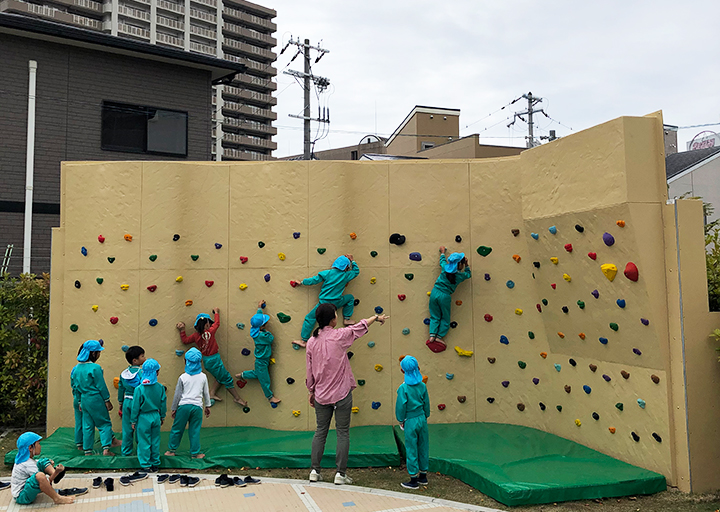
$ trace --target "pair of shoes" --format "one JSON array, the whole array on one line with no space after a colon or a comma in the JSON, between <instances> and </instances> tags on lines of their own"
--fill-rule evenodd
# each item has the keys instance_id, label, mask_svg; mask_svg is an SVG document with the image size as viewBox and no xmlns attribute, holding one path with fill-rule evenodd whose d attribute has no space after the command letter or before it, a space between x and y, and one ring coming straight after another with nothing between
<instances>
[{"instance_id":1,"label":"pair of shoes","mask_svg":"<svg viewBox=\"0 0 720 512\"><path fill-rule=\"evenodd\" d=\"M246 484L260 484L262 480L254 478L248 475L248 476L241 480Z\"/></svg>"},{"instance_id":2,"label":"pair of shoes","mask_svg":"<svg viewBox=\"0 0 720 512\"><path fill-rule=\"evenodd\" d=\"M217 478L215 480L215 486L217 486L223 488L228 487L232 485L234 485L233 479L232 479L226 474L222 474Z\"/></svg>"},{"instance_id":3,"label":"pair of shoes","mask_svg":"<svg viewBox=\"0 0 720 512\"><path fill-rule=\"evenodd\" d=\"M157 480L158 483L164 483L169 479L169 475L167 474L160 474L162 475L158 475Z\"/></svg>"},{"instance_id":4,"label":"pair of shoes","mask_svg":"<svg viewBox=\"0 0 720 512\"><path fill-rule=\"evenodd\" d=\"M11 483L9 482L0 482L0 491L3 490L7 489L11 487Z\"/></svg>"},{"instance_id":5,"label":"pair of shoes","mask_svg":"<svg viewBox=\"0 0 720 512\"><path fill-rule=\"evenodd\" d=\"M101 487L103 483L103 481L102 477L97 477L93 479L92 485L94 489L97 489Z\"/></svg>"},{"instance_id":6,"label":"pair of shoes","mask_svg":"<svg viewBox=\"0 0 720 512\"><path fill-rule=\"evenodd\" d=\"M232 480L232 485L239 487L245 487L248 485L247 484L242 478L238 477L233 477Z\"/></svg>"},{"instance_id":7,"label":"pair of shoes","mask_svg":"<svg viewBox=\"0 0 720 512\"><path fill-rule=\"evenodd\" d=\"M337 472L335 475L334 480L334 484L336 485L351 484L353 480L349 477L340 473L341 472Z\"/></svg>"},{"instance_id":8,"label":"pair of shoes","mask_svg":"<svg viewBox=\"0 0 720 512\"><path fill-rule=\"evenodd\" d=\"M418 481L418 477L414 476L411 476L409 482L405 482L401 483L402 488L413 489L418 489L419 487Z\"/></svg>"},{"instance_id":9,"label":"pair of shoes","mask_svg":"<svg viewBox=\"0 0 720 512\"><path fill-rule=\"evenodd\" d=\"M120 483L125 486L131 485L133 483L148 478L148 473L145 471L137 471L131 475L127 475L120 478Z\"/></svg>"},{"instance_id":10,"label":"pair of shoes","mask_svg":"<svg viewBox=\"0 0 720 512\"><path fill-rule=\"evenodd\" d=\"M60 472L57 474L53 480L53 483L58 484L56 483L60 482L65 475L66 473L66 469L63 465L58 465L58 468L62 468Z\"/></svg>"},{"instance_id":11,"label":"pair of shoes","mask_svg":"<svg viewBox=\"0 0 720 512\"><path fill-rule=\"evenodd\" d=\"M428 481L427 477L427 473L420 472L419 475L418 480L418 484L425 486L427 486L429 482Z\"/></svg>"},{"instance_id":12,"label":"pair of shoes","mask_svg":"<svg viewBox=\"0 0 720 512\"><path fill-rule=\"evenodd\" d=\"M199 484L200 480L198 477L187 476L184 475L180 477L180 486L185 487L193 487Z\"/></svg>"},{"instance_id":13,"label":"pair of shoes","mask_svg":"<svg viewBox=\"0 0 720 512\"><path fill-rule=\"evenodd\" d=\"M88 489L86 488L71 488L67 489L61 489L57 491L60 496L80 496L88 493Z\"/></svg>"},{"instance_id":14,"label":"pair of shoes","mask_svg":"<svg viewBox=\"0 0 720 512\"><path fill-rule=\"evenodd\" d=\"M170 484L174 484L179 482L181 478L181 475L177 474L176 474L169 476L168 483Z\"/></svg>"},{"instance_id":15,"label":"pair of shoes","mask_svg":"<svg viewBox=\"0 0 720 512\"><path fill-rule=\"evenodd\" d=\"M310 471L309 480L311 482L317 482L322 480L321 474L317 471L314 469Z\"/></svg>"}]
</instances>

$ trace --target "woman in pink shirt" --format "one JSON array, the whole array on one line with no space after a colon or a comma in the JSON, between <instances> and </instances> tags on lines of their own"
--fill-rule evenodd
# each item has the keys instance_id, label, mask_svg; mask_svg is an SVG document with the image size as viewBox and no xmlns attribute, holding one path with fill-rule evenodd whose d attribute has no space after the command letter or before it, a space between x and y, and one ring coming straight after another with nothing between
<instances>
[{"instance_id":1,"label":"woman in pink shirt","mask_svg":"<svg viewBox=\"0 0 720 512\"><path fill-rule=\"evenodd\" d=\"M382 324L390 317L386 315L375 315L345 328L335 329L337 324L336 307L332 303L319 304L316 313L318 327L307 342L306 353L307 374L306 379L310 405L316 409L317 428L312 443L311 461L312 467L309 479L312 483L320 480L321 461L331 420L334 412L337 438L336 459L337 472L333 481L337 485L353 483L346 475L349 451L349 430L352 407L352 390L357 386L346 353L354 341L367 333L369 325L377 321Z\"/></svg>"}]
</instances>

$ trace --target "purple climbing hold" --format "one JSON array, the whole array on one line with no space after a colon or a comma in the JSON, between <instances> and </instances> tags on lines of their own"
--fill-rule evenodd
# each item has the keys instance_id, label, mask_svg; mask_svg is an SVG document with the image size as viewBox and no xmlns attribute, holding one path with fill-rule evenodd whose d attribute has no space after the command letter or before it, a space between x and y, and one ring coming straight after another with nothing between
<instances>
[{"instance_id":1,"label":"purple climbing hold","mask_svg":"<svg viewBox=\"0 0 720 512\"><path fill-rule=\"evenodd\" d=\"M247 348L243 348L241 352L243 356L249 356L251 353L251 351Z\"/></svg>"},{"instance_id":2,"label":"purple climbing hold","mask_svg":"<svg viewBox=\"0 0 720 512\"><path fill-rule=\"evenodd\" d=\"M533 384L537 385L540 381L540 379L536 377L532 379Z\"/></svg>"},{"instance_id":3,"label":"purple climbing hold","mask_svg":"<svg viewBox=\"0 0 720 512\"><path fill-rule=\"evenodd\" d=\"M633 353L639 356L643 354L642 353L639 349L635 348L633 348Z\"/></svg>"},{"instance_id":4,"label":"purple climbing hold","mask_svg":"<svg viewBox=\"0 0 720 512\"><path fill-rule=\"evenodd\" d=\"M486 281L490 281L491 278L489 273L485 273L484 278Z\"/></svg>"},{"instance_id":5,"label":"purple climbing hold","mask_svg":"<svg viewBox=\"0 0 720 512\"><path fill-rule=\"evenodd\" d=\"M597 289L596 289L591 292L591 294L595 299L599 298L599 293Z\"/></svg>"},{"instance_id":6,"label":"purple climbing hold","mask_svg":"<svg viewBox=\"0 0 720 512\"><path fill-rule=\"evenodd\" d=\"M220 249L222 248L222 244L218 243L215 243L214 245L216 249Z\"/></svg>"},{"instance_id":7,"label":"purple climbing hold","mask_svg":"<svg viewBox=\"0 0 720 512\"><path fill-rule=\"evenodd\" d=\"M422 257L420 253L418 252L411 252L409 255L409 259L413 261L421 261L422 259Z\"/></svg>"},{"instance_id":8,"label":"purple climbing hold","mask_svg":"<svg viewBox=\"0 0 720 512\"><path fill-rule=\"evenodd\" d=\"M300 232L294 232L293 234L293 238L295 239L299 239L300 237Z\"/></svg>"},{"instance_id":9,"label":"purple climbing hold","mask_svg":"<svg viewBox=\"0 0 720 512\"><path fill-rule=\"evenodd\" d=\"M510 382L508 381L502 381L502 383L501 383L503 387L507 388L509 386Z\"/></svg>"},{"instance_id":10,"label":"purple climbing hold","mask_svg":"<svg viewBox=\"0 0 720 512\"><path fill-rule=\"evenodd\" d=\"M648 326L650 322L649 321L648 319L642 318L640 320L643 325Z\"/></svg>"},{"instance_id":11,"label":"purple climbing hold","mask_svg":"<svg viewBox=\"0 0 720 512\"><path fill-rule=\"evenodd\" d=\"M607 233L607 232L603 234L603 241L608 247L614 245L615 241L614 237L609 233Z\"/></svg>"},{"instance_id":12,"label":"purple climbing hold","mask_svg":"<svg viewBox=\"0 0 720 512\"><path fill-rule=\"evenodd\" d=\"M271 278L270 274L269 273L264 275L264 280L267 282L269 282Z\"/></svg>"},{"instance_id":13,"label":"purple climbing hold","mask_svg":"<svg viewBox=\"0 0 720 512\"><path fill-rule=\"evenodd\" d=\"M609 382L611 381L611 377L609 375L605 374L602 375L603 379L607 382Z\"/></svg>"}]
</instances>

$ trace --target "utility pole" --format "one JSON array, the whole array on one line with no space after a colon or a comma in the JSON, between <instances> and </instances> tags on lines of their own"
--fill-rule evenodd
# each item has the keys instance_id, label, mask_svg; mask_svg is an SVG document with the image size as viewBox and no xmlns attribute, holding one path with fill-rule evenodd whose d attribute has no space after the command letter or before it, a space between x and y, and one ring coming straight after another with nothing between
<instances>
[{"instance_id":1,"label":"utility pole","mask_svg":"<svg viewBox=\"0 0 720 512\"><path fill-rule=\"evenodd\" d=\"M543 101L541 97L534 96L529 92L514 100L511 104L515 103L521 99L526 99L528 104L527 110L522 112L518 112L514 114L513 121L506 126L511 127L519 117L522 121L526 121L522 116L528 115L527 123L528 125L527 148L531 148L537 146L534 136L534 129L533 114L537 113L541 113L547 116L543 109L534 109L535 105Z\"/></svg>"},{"instance_id":2,"label":"utility pole","mask_svg":"<svg viewBox=\"0 0 720 512\"><path fill-rule=\"evenodd\" d=\"M330 83L329 79L312 74L311 70L310 55L311 50L317 51L319 55L315 60L316 64L329 51L320 47L320 45L315 46L311 46L309 39L305 39L302 43L299 38L294 40L292 36L280 53L284 53L287 48L291 45L297 46L298 50L290 62L294 61L301 53L304 57L304 72L290 70L284 71L284 74L303 79L304 99L304 107L302 116L294 115L290 114L289 117L304 119L304 160L310 160L312 147L311 134L311 121L329 124L329 109L325 109L321 112L319 106L318 117L312 119L310 109L310 93L311 81L318 88L319 92L323 92L328 87Z\"/></svg>"}]
</instances>

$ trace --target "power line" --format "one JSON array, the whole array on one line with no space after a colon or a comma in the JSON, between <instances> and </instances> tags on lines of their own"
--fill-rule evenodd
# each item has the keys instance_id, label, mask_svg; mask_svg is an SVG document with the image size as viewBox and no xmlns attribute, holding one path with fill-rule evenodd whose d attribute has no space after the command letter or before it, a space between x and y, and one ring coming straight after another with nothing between
<instances>
[{"instance_id":1,"label":"power line","mask_svg":"<svg viewBox=\"0 0 720 512\"><path fill-rule=\"evenodd\" d=\"M678 130L683 129L699 128L702 127L716 126L720 125L720 123L709 123L705 124L700 124L685 126L680 126L677 128Z\"/></svg>"}]
</instances>

